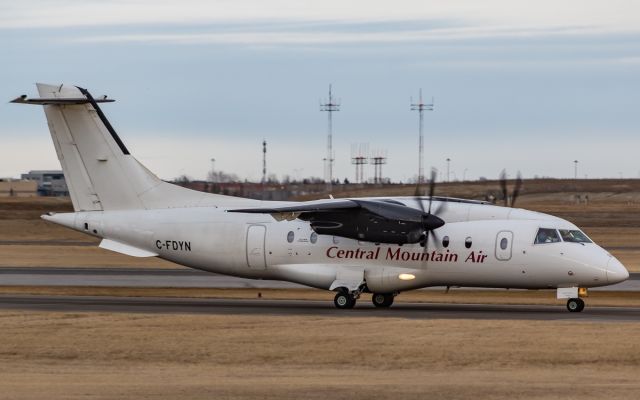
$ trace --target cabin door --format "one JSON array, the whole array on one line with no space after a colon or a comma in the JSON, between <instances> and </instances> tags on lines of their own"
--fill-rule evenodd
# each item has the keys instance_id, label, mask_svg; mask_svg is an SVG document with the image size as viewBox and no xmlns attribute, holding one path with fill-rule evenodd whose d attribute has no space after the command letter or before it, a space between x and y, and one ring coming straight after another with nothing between
<instances>
[{"instance_id":1,"label":"cabin door","mask_svg":"<svg viewBox=\"0 0 640 400\"><path fill-rule=\"evenodd\" d=\"M266 227L263 225L249 225L247 233L246 249L247 255L247 263L249 268L256 269L266 269L265 243Z\"/></svg>"}]
</instances>

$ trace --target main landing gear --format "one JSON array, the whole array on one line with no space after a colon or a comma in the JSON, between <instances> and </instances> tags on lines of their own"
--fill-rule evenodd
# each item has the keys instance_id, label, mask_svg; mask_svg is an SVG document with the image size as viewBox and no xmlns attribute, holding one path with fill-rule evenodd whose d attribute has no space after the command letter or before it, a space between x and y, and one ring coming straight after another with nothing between
<instances>
[{"instance_id":1,"label":"main landing gear","mask_svg":"<svg viewBox=\"0 0 640 400\"><path fill-rule=\"evenodd\" d=\"M567 304L566 306L569 312L580 312L584 309L585 305L584 301L582 299L578 298L572 298L568 299Z\"/></svg>"},{"instance_id":2,"label":"main landing gear","mask_svg":"<svg viewBox=\"0 0 640 400\"><path fill-rule=\"evenodd\" d=\"M392 293L373 293L372 298L372 302L375 307L380 308L386 308L390 307L393 303L395 295Z\"/></svg>"},{"instance_id":3,"label":"main landing gear","mask_svg":"<svg viewBox=\"0 0 640 400\"><path fill-rule=\"evenodd\" d=\"M334 303L337 308L342 309L351 309L355 306L357 298L352 294L347 291L339 291L334 298Z\"/></svg>"},{"instance_id":4,"label":"main landing gear","mask_svg":"<svg viewBox=\"0 0 640 400\"><path fill-rule=\"evenodd\" d=\"M334 303L337 309L350 309L354 307L358 298L362 292L361 290L350 292L345 288L340 288L334 298ZM394 298L397 293L372 293L372 302L375 307L380 308L388 308L393 304Z\"/></svg>"}]
</instances>

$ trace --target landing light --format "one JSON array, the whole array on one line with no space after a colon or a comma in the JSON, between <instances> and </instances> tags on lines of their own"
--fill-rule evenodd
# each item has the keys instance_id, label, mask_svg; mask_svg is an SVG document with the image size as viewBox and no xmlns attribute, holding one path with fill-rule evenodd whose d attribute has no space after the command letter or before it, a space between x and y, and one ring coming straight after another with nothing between
<instances>
[{"instance_id":1,"label":"landing light","mask_svg":"<svg viewBox=\"0 0 640 400\"><path fill-rule=\"evenodd\" d=\"M399 274L398 278L401 280L411 280L415 279L415 275L406 273L401 273L403 274Z\"/></svg>"}]
</instances>

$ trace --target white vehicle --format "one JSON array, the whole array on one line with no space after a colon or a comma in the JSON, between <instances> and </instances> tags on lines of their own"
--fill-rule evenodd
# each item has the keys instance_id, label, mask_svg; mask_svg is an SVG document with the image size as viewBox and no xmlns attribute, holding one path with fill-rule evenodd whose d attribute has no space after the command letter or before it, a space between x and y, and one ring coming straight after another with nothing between
<instances>
[{"instance_id":1,"label":"white vehicle","mask_svg":"<svg viewBox=\"0 0 640 400\"><path fill-rule=\"evenodd\" d=\"M431 286L543 289L557 289L557 298L566 298L568 311L579 312L585 307L581 296L587 288L614 284L628 279L629 273L618 260L593 242L575 224L546 214L474 201L432 196L418 197L334 199L305 202L269 202L198 192L164 182L139 163L129 152L97 104L113 101L105 97L95 98L86 90L75 86L37 84L40 98L19 97L12 102L43 106L57 154L65 174L75 212L42 215L45 220L101 238L100 247L135 257L159 257L192 268L246 278L288 281L336 292L334 303L339 308L352 308L362 292L371 292L374 306L389 307L400 292Z\"/></svg>"}]
</instances>

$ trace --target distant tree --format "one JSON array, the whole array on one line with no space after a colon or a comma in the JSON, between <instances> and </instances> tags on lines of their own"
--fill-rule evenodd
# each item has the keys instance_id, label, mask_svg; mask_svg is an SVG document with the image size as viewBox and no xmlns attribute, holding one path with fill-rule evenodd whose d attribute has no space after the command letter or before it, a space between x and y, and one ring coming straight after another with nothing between
<instances>
[{"instance_id":1,"label":"distant tree","mask_svg":"<svg viewBox=\"0 0 640 400\"><path fill-rule=\"evenodd\" d=\"M210 170L207 176L207 181L214 183L219 183L238 182L239 178L236 174L230 173L225 173L224 171L220 171Z\"/></svg>"},{"instance_id":2,"label":"distant tree","mask_svg":"<svg viewBox=\"0 0 640 400\"><path fill-rule=\"evenodd\" d=\"M350 183L350 180L349 182L348 178L345 177L343 182L345 185Z\"/></svg>"},{"instance_id":3,"label":"distant tree","mask_svg":"<svg viewBox=\"0 0 640 400\"><path fill-rule=\"evenodd\" d=\"M192 180L188 175L184 174L174 179L174 182L178 184L187 184L191 182Z\"/></svg>"},{"instance_id":4,"label":"distant tree","mask_svg":"<svg viewBox=\"0 0 640 400\"><path fill-rule=\"evenodd\" d=\"M279 183L278 179L276 174L272 173L268 175L267 180L268 183Z\"/></svg>"}]
</instances>

